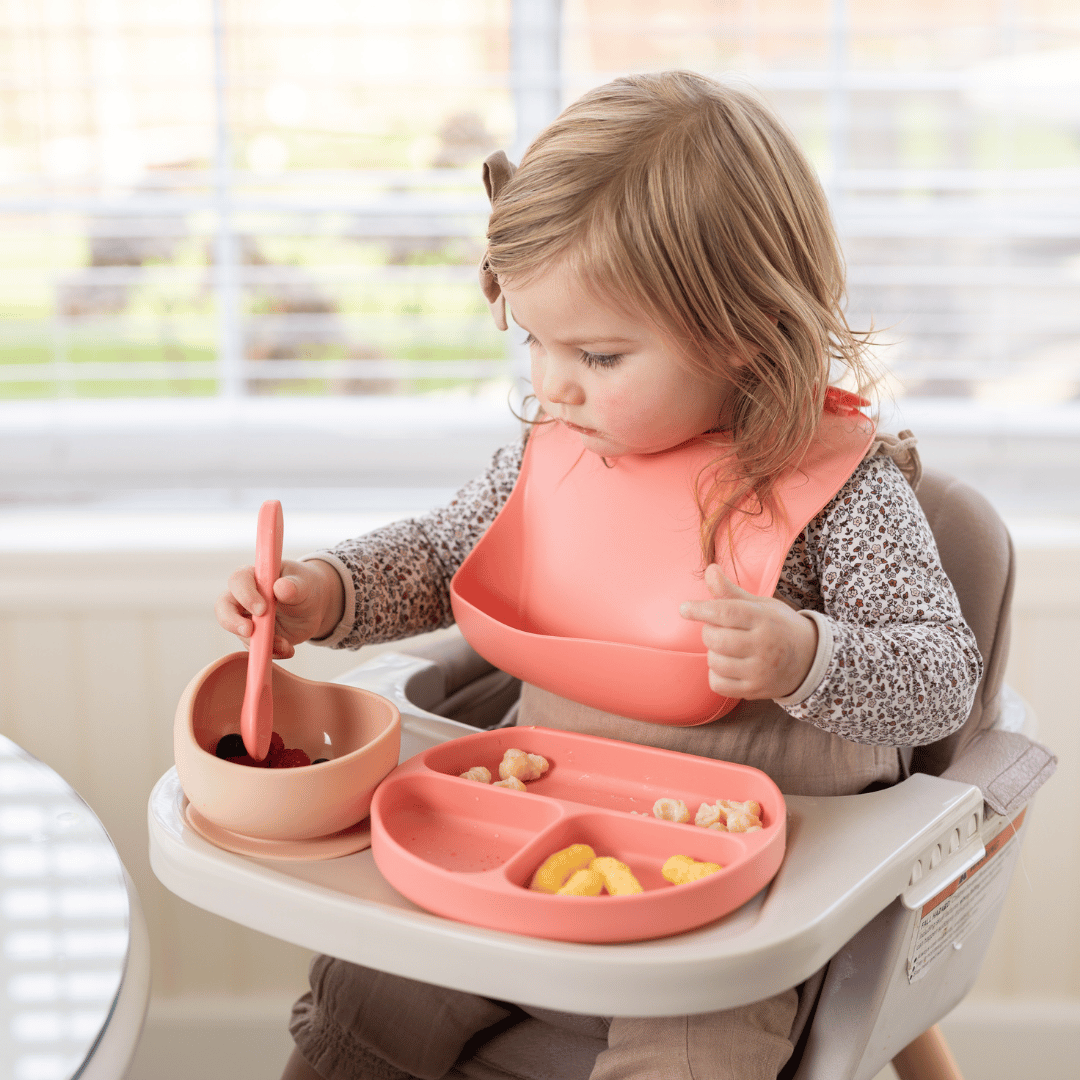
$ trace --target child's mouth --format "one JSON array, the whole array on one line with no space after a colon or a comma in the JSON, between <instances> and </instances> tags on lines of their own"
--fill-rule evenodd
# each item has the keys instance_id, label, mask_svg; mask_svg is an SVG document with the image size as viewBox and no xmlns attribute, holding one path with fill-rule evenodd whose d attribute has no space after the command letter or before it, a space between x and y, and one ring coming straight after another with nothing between
<instances>
[{"instance_id":1,"label":"child's mouth","mask_svg":"<svg viewBox=\"0 0 1080 1080\"><path fill-rule=\"evenodd\" d=\"M572 423L568 421L564 420L562 422L570 429L584 436L592 436L598 434L595 429L586 428Z\"/></svg>"}]
</instances>

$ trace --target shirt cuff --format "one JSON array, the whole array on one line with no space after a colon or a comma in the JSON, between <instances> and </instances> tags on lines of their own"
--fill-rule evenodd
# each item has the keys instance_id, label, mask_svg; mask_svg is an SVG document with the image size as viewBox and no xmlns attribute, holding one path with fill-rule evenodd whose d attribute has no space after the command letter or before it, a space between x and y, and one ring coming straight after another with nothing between
<instances>
[{"instance_id":1,"label":"shirt cuff","mask_svg":"<svg viewBox=\"0 0 1080 1080\"><path fill-rule=\"evenodd\" d=\"M356 601L355 588L351 572L344 562L334 553L327 551L317 551L303 556L299 561L322 561L334 567L338 573L344 589L344 604L342 618L327 637L311 639L309 643L325 647L337 647L354 629L356 614Z\"/></svg>"},{"instance_id":2,"label":"shirt cuff","mask_svg":"<svg viewBox=\"0 0 1080 1080\"><path fill-rule=\"evenodd\" d=\"M818 611L803 609L797 613L812 620L817 626L817 649L810 669L803 681L790 696L772 699L783 708L799 705L809 698L820 686L824 679L832 660L834 649L834 639L829 618Z\"/></svg>"}]
</instances>

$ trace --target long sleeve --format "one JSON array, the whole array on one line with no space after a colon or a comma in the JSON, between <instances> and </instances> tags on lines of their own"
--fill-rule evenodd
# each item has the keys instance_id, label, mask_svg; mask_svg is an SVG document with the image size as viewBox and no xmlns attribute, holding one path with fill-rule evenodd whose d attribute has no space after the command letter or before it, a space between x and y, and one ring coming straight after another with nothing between
<instances>
[{"instance_id":1,"label":"long sleeve","mask_svg":"<svg viewBox=\"0 0 1080 1080\"><path fill-rule=\"evenodd\" d=\"M938 740L959 727L969 714L983 666L973 633L963 619L955 592L940 563L933 535L912 490L891 458L883 455L866 459L825 509L805 529L787 556L777 594L797 607L813 612L820 633L816 668L824 669L820 683L779 702L793 716L855 742L882 745L920 745Z\"/></svg>"},{"instance_id":2,"label":"long sleeve","mask_svg":"<svg viewBox=\"0 0 1080 1080\"><path fill-rule=\"evenodd\" d=\"M356 649L365 644L394 640L450 625L453 621L449 593L450 579L497 515L511 493L521 467L524 445L524 439L497 450L487 471L465 485L448 505L416 518L402 520L309 556L331 563L338 570L346 594L343 619L329 637L317 643L331 647Z\"/></svg>"}]
</instances>

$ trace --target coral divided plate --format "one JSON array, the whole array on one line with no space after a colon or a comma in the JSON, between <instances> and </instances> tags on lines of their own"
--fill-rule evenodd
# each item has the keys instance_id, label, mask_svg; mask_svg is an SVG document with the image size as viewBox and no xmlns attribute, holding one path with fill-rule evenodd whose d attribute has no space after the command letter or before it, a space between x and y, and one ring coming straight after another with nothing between
<instances>
[{"instance_id":1,"label":"coral divided plate","mask_svg":"<svg viewBox=\"0 0 1080 1080\"><path fill-rule=\"evenodd\" d=\"M432 913L470 924L542 938L593 943L645 940L688 931L730 913L755 895L777 872L785 851L786 809L782 794L768 775L746 766L595 737L535 727L485 731L435 746L400 765L376 790L371 809L373 856L382 875L404 896ZM636 895L585 897L558 896L529 890L532 875L549 855L574 843L588 843L599 855L613 856L628 864L645 890ZM747 833L728 833L654 819L650 810L660 797L683 799L693 817L700 803L726 799L758 801L762 808L763 830ZM459 778L470 767L484 765L496 780L504 751L512 747L545 756L551 767L523 793ZM677 854L722 864L723 870L690 884L672 885L660 875L663 862Z\"/></svg>"}]
</instances>

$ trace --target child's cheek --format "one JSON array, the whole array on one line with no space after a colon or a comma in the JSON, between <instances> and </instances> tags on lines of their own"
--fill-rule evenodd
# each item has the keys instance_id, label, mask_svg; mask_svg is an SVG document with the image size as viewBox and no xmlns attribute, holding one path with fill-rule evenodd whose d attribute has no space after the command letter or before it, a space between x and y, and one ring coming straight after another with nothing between
<instances>
[{"instance_id":1,"label":"child's cheek","mask_svg":"<svg viewBox=\"0 0 1080 1080\"><path fill-rule=\"evenodd\" d=\"M595 398L596 414L601 422L597 425L603 430L614 432L615 430L632 431L638 427L642 420L649 412L648 402L642 401L624 388L612 388L602 392Z\"/></svg>"}]
</instances>

